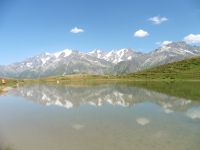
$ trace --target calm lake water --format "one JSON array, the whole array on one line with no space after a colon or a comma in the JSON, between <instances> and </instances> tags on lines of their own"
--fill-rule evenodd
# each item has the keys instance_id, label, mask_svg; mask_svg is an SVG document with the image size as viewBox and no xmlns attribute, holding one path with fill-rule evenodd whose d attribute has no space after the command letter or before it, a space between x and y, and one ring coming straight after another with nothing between
<instances>
[{"instance_id":1,"label":"calm lake water","mask_svg":"<svg viewBox=\"0 0 200 150\"><path fill-rule=\"evenodd\" d=\"M20 87L11 91L4 96L0 96L0 149L9 148L13 150L104 150L162 150L200 150L200 101L189 99L176 97L137 87L120 84L111 84L109 85L84 86L72 85L65 86L53 85L32 85Z\"/></svg>"}]
</instances>

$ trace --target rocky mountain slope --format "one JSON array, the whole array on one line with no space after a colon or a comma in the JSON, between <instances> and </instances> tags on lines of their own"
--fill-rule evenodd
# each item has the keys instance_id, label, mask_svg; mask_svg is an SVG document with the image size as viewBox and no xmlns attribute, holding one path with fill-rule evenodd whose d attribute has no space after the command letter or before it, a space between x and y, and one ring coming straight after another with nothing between
<instances>
[{"instance_id":1,"label":"rocky mountain slope","mask_svg":"<svg viewBox=\"0 0 200 150\"><path fill-rule=\"evenodd\" d=\"M177 61L184 60L184 59L193 57L198 56L200 55L200 47L188 45L184 42L175 42L167 45L162 46L149 53L141 55L141 56L135 58L128 61L125 61L121 62L114 66L113 72L116 74L121 74L139 71L140 70L146 69L164 64L166 64Z\"/></svg>"}]
</instances>

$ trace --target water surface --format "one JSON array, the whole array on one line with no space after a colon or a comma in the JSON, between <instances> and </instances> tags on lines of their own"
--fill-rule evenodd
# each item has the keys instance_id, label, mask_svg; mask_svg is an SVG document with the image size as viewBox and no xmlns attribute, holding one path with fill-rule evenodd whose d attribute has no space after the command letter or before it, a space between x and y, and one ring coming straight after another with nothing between
<instances>
[{"instance_id":1,"label":"water surface","mask_svg":"<svg viewBox=\"0 0 200 150\"><path fill-rule=\"evenodd\" d=\"M64 150L68 149L73 150L119 150L123 149L158 150L169 150L173 149L180 150L199 150L200 144L200 101L186 98L180 98L137 87L124 84L110 84L108 85L85 86L75 85L62 86L58 85L32 85L20 87L11 91L5 96L0 96L0 147L8 147L14 150Z\"/></svg>"}]
</instances>

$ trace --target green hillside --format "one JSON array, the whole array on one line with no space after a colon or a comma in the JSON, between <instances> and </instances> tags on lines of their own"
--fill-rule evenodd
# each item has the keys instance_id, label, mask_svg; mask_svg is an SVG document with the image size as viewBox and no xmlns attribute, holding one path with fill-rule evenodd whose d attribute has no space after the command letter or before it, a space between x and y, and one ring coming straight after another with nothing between
<instances>
[{"instance_id":1,"label":"green hillside","mask_svg":"<svg viewBox=\"0 0 200 150\"><path fill-rule=\"evenodd\" d=\"M18 80L9 78L4 78L0 77L0 96L2 92L8 91L8 89L12 87L16 87L16 86L18 82ZM4 83L3 81L4 79Z\"/></svg>"},{"instance_id":2,"label":"green hillside","mask_svg":"<svg viewBox=\"0 0 200 150\"><path fill-rule=\"evenodd\" d=\"M200 57L196 57L194 58L188 59L172 63L163 65L153 68L152 68L134 73L129 74L125 77L130 78L140 79L155 80L170 80L177 79L184 80L182 79L192 80L200 80Z\"/></svg>"}]
</instances>

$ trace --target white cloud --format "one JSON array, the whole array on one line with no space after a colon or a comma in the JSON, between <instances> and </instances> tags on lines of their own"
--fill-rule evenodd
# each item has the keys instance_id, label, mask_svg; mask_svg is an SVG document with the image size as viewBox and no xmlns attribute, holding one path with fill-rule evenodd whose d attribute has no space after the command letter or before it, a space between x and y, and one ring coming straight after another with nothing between
<instances>
[{"instance_id":1,"label":"white cloud","mask_svg":"<svg viewBox=\"0 0 200 150\"><path fill-rule=\"evenodd\" d=\"M168 108L164 108L164 112L168 114L172 113L174 111Z\"/></svg>"},{"instance_id":2,"label":"white cloud","mask_svg":"<svg viewBox=\"0 0 200 150\"><path fill-rule=\"evenodd\" d=\"M137 31L134 33L135 38L136 37L137 37L141 38L149 36L149 33L148 32L141 29Z\"/></svg>"},{"instance_id":3,"label":"white cloud","mask_svg":"<svg viewBox=\"0 0 200 150\"><path fill-rule=\"evenodd\" d=\"M146 118L137 118L136 121L137 123L143 126L149 124L150 122L150 120Z\"/></svg>"},{"instance_id":4,"label":"white cloud","mask_svg":"<svg viewBox=\"0 0 200 150\"><path fill-rule=\"evenodd\" d=\"M200 34L191 34L187 35L185 38L184 36L184 41L187 43L191 44L200 43Z\"/></svg>"},{"instance_id":5,"label":"white cloud","mask_svg":"<svg viewBox=\"0 0 200 150\"><path fill-rule=\"evenodd\" d=\"M153 24L157 24L157 25L162 23L168 20L169 19L165 17L155 16L148 19L148 20L152 22Z\"/></svg>"},{"instance_id":6,"label":"white cloud","mask_svg":"<svg viewBox=\"0 0 200 150\"><path fill-rule=\"evenodd\" d=\"M171 41L165 40L167 41L157 42L156 43L157 45L164 46L169 44L173 42Z\"/></svg>"},{"instance_id":7,"label":"white cloud","mask_svg":"<svg viewBox=\"0 0 200 150\"><path fill-rule=\"evenodd\" d=\"M200 119L200 107L196 107L196 108L189 109L186 114L186 115L192 119Z\"/></svg>"},{"instance_id":8,"label":"white cloud","mask_svg":"<svg viewBox=\"0 0 200 150\"><path fill-rule=\"evenodd\" d=\"M84 128L85 126L81 124L75 124L71 126L73 127L71 128L74 128L76 130L80 130Z\"/></svg>"},{"instance_id":9,"label":"white cloud","mask_svg":"<svg viewBox=\"0 0 200 150\"><path fill-rule=\"evenodd\" d=\"M75 27L69 31L72 33L79 33L84 32L84 30L80 28L76 27Z\"/></svg>"}]
</instances>

